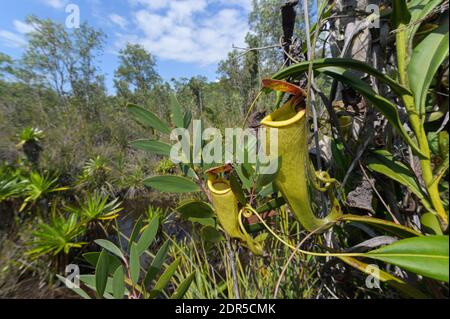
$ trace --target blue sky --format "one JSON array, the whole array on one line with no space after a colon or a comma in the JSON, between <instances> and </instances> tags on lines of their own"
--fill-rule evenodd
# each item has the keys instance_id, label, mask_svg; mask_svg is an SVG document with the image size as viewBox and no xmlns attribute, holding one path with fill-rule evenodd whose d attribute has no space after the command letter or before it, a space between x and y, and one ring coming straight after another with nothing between
<instances>
[{"instance_id":1,"label":"blue sky","mask_svg":"<svg viewBox=\"0 0 450 319\"><path fill-rule=\"evenodd\" d=\"M70 4L75 4L79 7L81 21L103 30L107 36L104 54L99 59L99 67L106 76L107 87L112 91L112 77L117 66L117 53L128 42L141 44L157 58L157 71L167 82L172 78L190 77L197 75L204 75L211 81L215 80L218 61L225 58L233 45L244 46L244 39L248 29L247 19L251 8L251 0L99 0L16 0L12 1L0 1L0 51L18 59L25 49L27 32L33 29L24 23L27 16L32 14L42 18L50 18L64 24L67 18L66 7Z\"/></svg>"}]
</instances>

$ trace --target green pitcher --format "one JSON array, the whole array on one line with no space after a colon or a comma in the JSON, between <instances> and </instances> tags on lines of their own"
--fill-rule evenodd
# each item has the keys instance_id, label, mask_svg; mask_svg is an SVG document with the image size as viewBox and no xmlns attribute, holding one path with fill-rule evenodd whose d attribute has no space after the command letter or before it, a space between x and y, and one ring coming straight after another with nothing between
<instances>
[{"instance_id":1,"label":"green pitcher","mask_svg":"<svg viewBox=\"0 0 450 319\"><path fill-rule=\"evenodd\" d=\"M275 184L296 217L303 227L309 231L315 230L333 221L338 217L342 215L339 204L335 200L331 212L326 218L319 218L315 216L310 204L308 171L310 163L309 160L307 140L307 120L305 108L297 110L297 107L302 99L298 98L292 98L285 104L263 119L261 123L267 130L266 141L268 150L270 143L270 130L274 129L278 129L278 152L281 162L278 173L275 179Z\"/></svg>"},{"instance_id":2,"label":"green pitcher","mask_svg":"<svg viewBox=\"0 0 450 319\"><path fill-rule=\"evenodd\" d=\"M210 192L212 203L219 221L224 230L230 237L238 239L244 242L247 247L256 255L263 255L263 248L261 243L256 241L240 227L239 220L240 217L237 199L231 188L229 180L226 179L214 173L208 173L208 180L207 185Z\"/></svg>"}]
</instances>

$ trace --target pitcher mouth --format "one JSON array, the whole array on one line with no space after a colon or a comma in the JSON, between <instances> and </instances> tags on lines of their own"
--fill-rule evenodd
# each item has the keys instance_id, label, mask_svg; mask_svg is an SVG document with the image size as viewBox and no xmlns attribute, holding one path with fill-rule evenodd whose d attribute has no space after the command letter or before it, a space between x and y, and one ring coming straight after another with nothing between
<instances>
[{"instance_id":1,"label":"pitcher mouth","mask_svg":"<svg viewBox=\"0 0 450 319\"><path fill-rule=\"evenodd\" d=\"M304 117L306 113L306 109L304 108L297 111L296 108L297 104L296 101L289 101L284 105L267 116L261 121L261 124L269 127L276 128L288 126L297 122Z\"/></svg>"},{"instance_id":2,"label":"pitcher mouth","mask_svg":"<svg viewBox=\"0 0 450 319\"><path fill-rule=\"evenodd\" d=\"M221 178L215 179L209 178L207 183L209 190L215 194L219 195L223 195L231 191L231 187L229 181Z\"/></svg>"}]
</instances>

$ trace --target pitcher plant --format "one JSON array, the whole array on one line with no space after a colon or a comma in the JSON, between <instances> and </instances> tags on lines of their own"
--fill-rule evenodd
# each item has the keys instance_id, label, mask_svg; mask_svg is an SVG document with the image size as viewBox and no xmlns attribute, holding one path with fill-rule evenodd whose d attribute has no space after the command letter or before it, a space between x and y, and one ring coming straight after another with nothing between
<instances>
[{"instance_id":1,"label":"pitcher plant","mask_svg":"<svg viewBox=\"0 0 450 319\"><path fill-rule=\"evenodd\" d=\"M332 208L330 213L324 218L319 218L315 215L311 206L310 187L315 185L310 169L311 167L308 153L307 134L307 122L306 109L303 102L306 94L302 89L292 84L286 82L273 80L263 80L263 86L276 90L290 93L294 95L290 100L267 116L261 121L261 125L267 129L267 136L266 141L270 144L270 130L275 129L278 131L278 155L280 158L279 170L275 180L275 184L289 206L296 218L308 232L321 228L327 224L336 220L342 213L338 202L334 197L331 190L329 194L332 200Z\"/></svg>"},{"instance_id":2,"label":"pitcher plant","mask_svg":"<svg viewBox=\"0 0 450 319\"><path fill-rule=\"evenodd\" d=\"M207 185L210 192L211 200L218 219L225 232L231 237L241 240L255 255L263 255L263 248L261 243L253 239L246 231L242 224L241 215L238 205L238 201L236 196L231 189L230 182L226 177L220 176L220 174L224 174L227 166L226 166L208 171L208 178Z\"/></svg>"}]
</instances>

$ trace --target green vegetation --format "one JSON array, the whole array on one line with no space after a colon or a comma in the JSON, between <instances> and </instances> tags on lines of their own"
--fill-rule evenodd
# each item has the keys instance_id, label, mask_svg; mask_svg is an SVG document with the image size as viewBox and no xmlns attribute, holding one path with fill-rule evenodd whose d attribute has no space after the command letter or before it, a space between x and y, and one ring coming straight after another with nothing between
<instances>
[{"instance_id":1,"label":"green vegetation","mask_svg":"<svg viewBox=\"0 0 450 319\"><path fill-rule=\"evenodd\" d=\"M246 38L247 50L234 49L218 67L219 81L211 82L201 76L165 82L156 71L157 60L139 44L127 44L118 54L119 65L114 75L115 95L106 92L103 73L94 66L104 46L105 33L86 24L70 32L54 21L29 16L28 22L34 25L24 57L15 61L0 52L0 297L121 298L448 298L449 267L448 246L448 2L440 0L388 0L378 16L340 17L342 2L321 1L311 14L293 20L293 33L288 39L278 0L255 1L249 20L251 31ZM170 132L176 128L192 130L197 118L203 128L241 127L279 129L279 164L273 173L265 174L263 162L252 163L248 157L238 162L194 160L195 146L190 142L188 163L172 163L169 155L175 140ZM65 266L79 266L81 286L74 287ZM255 150L255 143L239 145L245 155ZM369 29L368 23L380 18L381 28ZM309 13L307 0L295 5ZM349 22L365 22L351 30ZM354 12L366 12L355 3Z\"/></svg>"}]
</instances>

